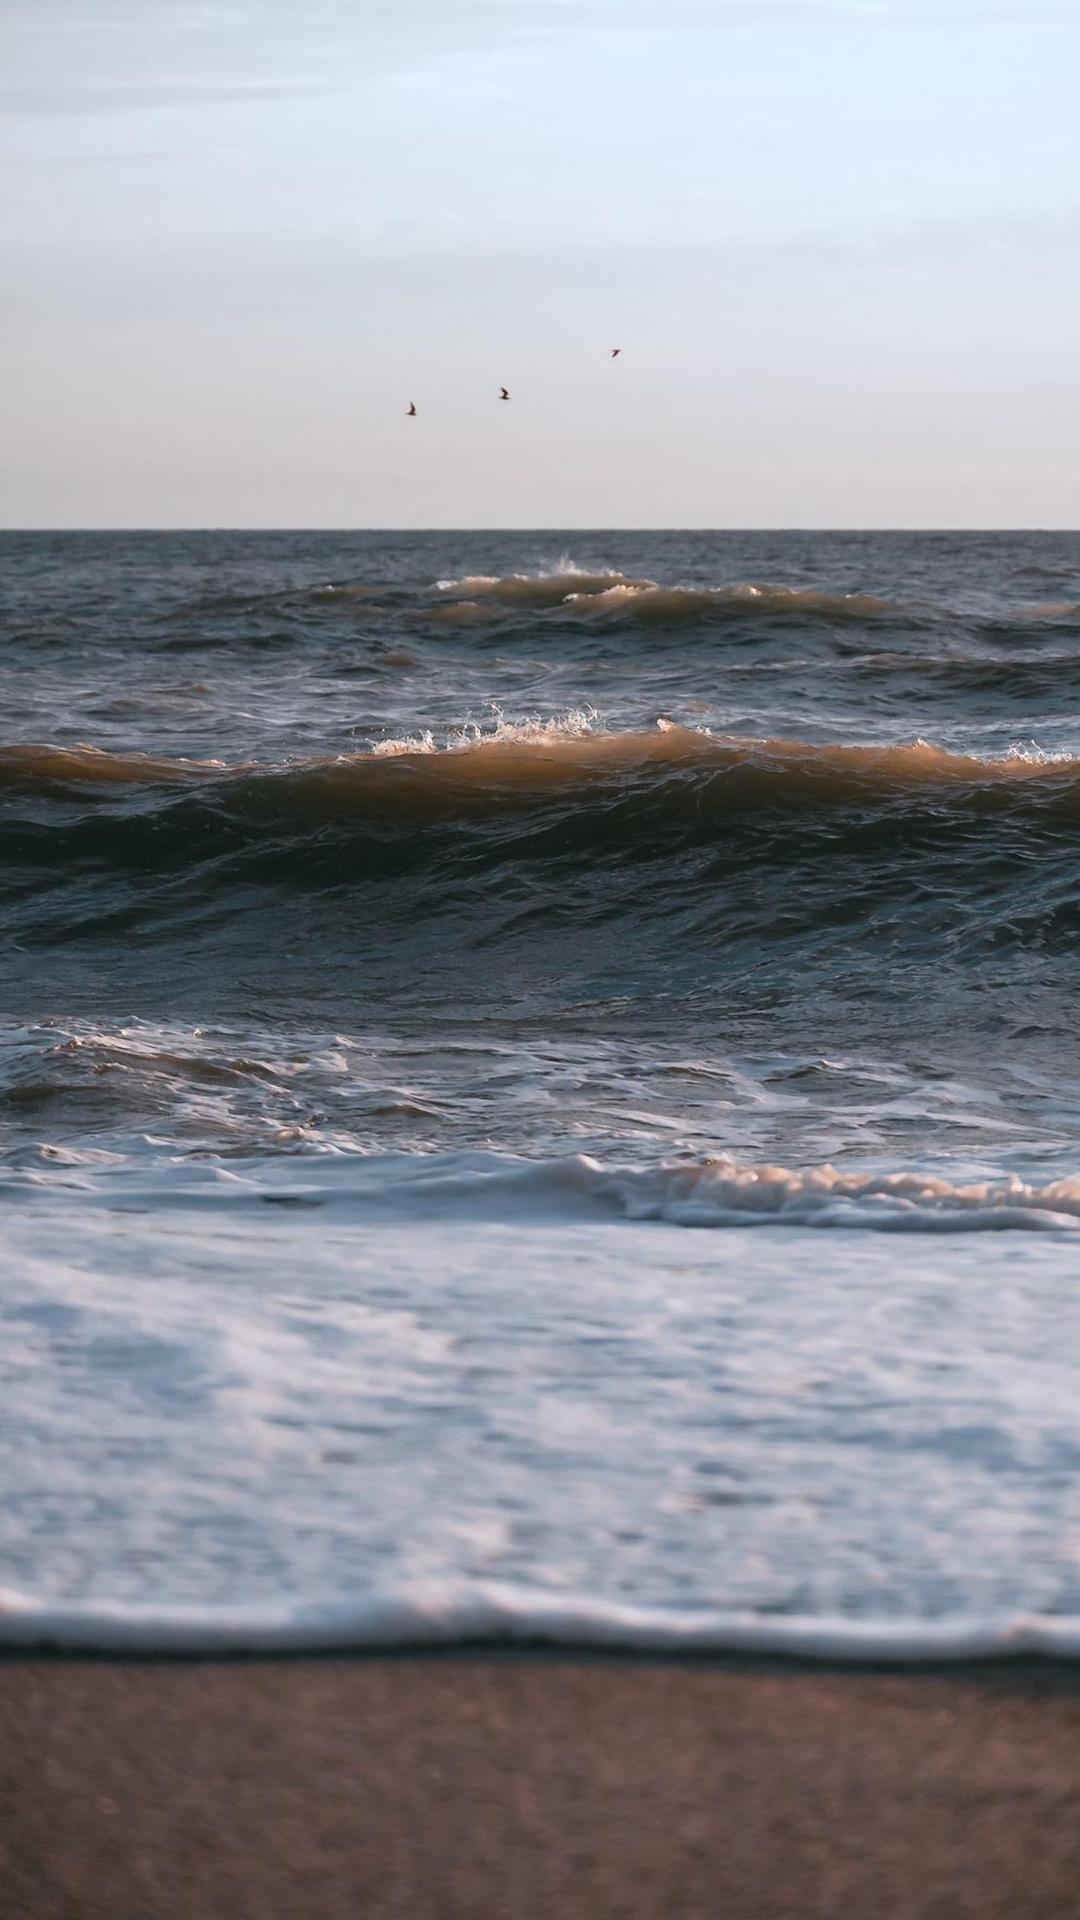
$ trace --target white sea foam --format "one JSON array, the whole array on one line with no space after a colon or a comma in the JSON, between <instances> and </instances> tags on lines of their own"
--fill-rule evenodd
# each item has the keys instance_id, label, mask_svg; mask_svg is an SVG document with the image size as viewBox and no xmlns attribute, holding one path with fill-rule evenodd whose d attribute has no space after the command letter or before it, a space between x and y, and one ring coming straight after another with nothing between
<instances>
[{"instance_id":1,"label":"white sea foam","mask_svg":"<svg viewBox=\"0 0 1080 1920\"><path fill-rule=\"evenodd\" d=\"M1000 758L1004 763L1016 762L1037 767L1050 767L1072 764L1075 760L1075 755L1064 749L1053 750L1045 748L1032 740L1013 742Z\"/></svg>"},{"instance_id":2,"label":"white sea foam","mask_svg":"<svg viewBox=\"0 0 1080 1920\"><path fill-rule=\"evenodd\" d=\"M124 1653L212 1654L398 1650L483 1644L697 1655L761 1656L871 1664L922 1664L1040 1657L1071 1661L1080 1660L1080 1619L1016 1615L997 1618L893 1619L782 1617L696 1608L648 1607L491 1584L438 1588L351 1605L286 1604L252 1609L115 1605L86 1608L40 1604L23 1595L0 1591L0 1647Z\"/></svg>"},{"instance_id":3,"label":"white sea foam","mask_svg":"<svg viewBox=\"0 0 1080 1920\"><path fill-rule=\"evenodd\" d=\"M828 1165L802 1170L772 1165L747 1167L724 1158L687 1168L663 1167L654 1172L599 1173L598 1189L616 1194L629 1219L660 1219L685 1226L718 1227L766 1222L808 1226L938 1231L1004 1228L1080 1228L1080 1176L1067 1177L1041 1186L1029 1185L1014 1175L958 1183L943 1176L915 1171L873 1173L840 1171Z\"/></svg>"},{"instance_id":4,"label":"white sea foam","mask_svg":"<svg viewBox=\"0 0 1080 1920\"><path fill-rule=\"evenodd\" d=\"M588 1155L572 1155L546 1161L516 1162L494 1155L471 1154L434 1159L419 1169L395 1169L390 1178L401 1200L401 1178L418 1204L456 1206L504 1216L515 1211L550 1214L600 1208L635 1222L659 1221L684 1227L717 1228L762 1225L928 1232L1015 1229L1080 1229L1080 1176L1068 1176L1039 1187L1012 1175L957 1182L932 1172L842 1172L828 1165L800 1170L775 1165L745 1166L727 1158L651 1167L607 1167Z\"/></svg>"},{"instance_id":5,"label":"white sea foam","mask_svg":"<svg viewBox=\"0 0 1080 1920\"><path fill-rule=\"evenodd\" d=\"M234 1644L353 1644L493 1634L717 1647L731 1631L823 1635L832 1621L924 1644L941 1630L998 1634L1003 1620L1080 1617L1080 1586L1067 1545L1075 1525L1076 1292L1074 1234L924 1234L901 1262L888 1233L764 1232L749 1208L722 1233L686 1233L684 1219L663 1216L690 1169L605 1167L585 1156L521 1162L490 1154L268 1156L219 1164L147 1149L146 1164L47 1162L5 1168L1 1461L7 1517L4 1583L28 1598L10 1602L0 1637L80 1643Z\"/></svg>"},{"instance_id":6,"label":"white sea foam","mask_svg":"<svg viewBox=\"0 0 1080 1920\"><path fill-rule=\"evenodd\" d=\"M377 1216L419 1215L558 1223L560 1219L656 1222L687 1228L803 1227L926 1233L1016 1230L1074 1232L1080 1229L1080 1175L1071 1174L1037 1185L1010 1173L957 1180L928 1170L866 1171L742 1164L725 1156L693 1162L631 1166L607 1165L584 1153L531 1160L494 1152L386 1155L334 1151L298 1161L247 1159L222 1168L183 1156L153 1156L134 1164L40 1148L8 1159L0 1170L0 1187L10 1190L77 1188L85 1202L113 1205L121 1193L139 1207L259 1202L360 1211Z\"/></svg>"},{"instance_id":7,"label":"white sea foam","mask_svg":"<svg viewBox=\"0 0 1080 1920\"><path fill-rule=\"evenodd\" d=\"M463 595L471 598L483 595L522 599L535 592L550 597L556 592L602 595L612 587L651 588L657 584L652 578L631 576L616 568L585 566L568 555L563 555L552 561L539 565L532 571L517 571L507 574L473 573L439 578L436 583L437 591L449 597Z\"/></svg>"},{"instance_id":8,"label":"white sea foam","mask_svg":"<svg viewBox=\"0 0 1080 1920\"><path fill-rule=\"evenodd\" d=\"M540 746L586 738L596 731L599 716L594 708L580 708L546 719L536 716L509 721L496 709L489 723L470 722L450 733L441 749L429 729L415 735L386 739L373 746L372 753L379 757L464 751L480 745L507 744ZM659 722L661 728L669 723Z\"/></svg>"}]
</instances>

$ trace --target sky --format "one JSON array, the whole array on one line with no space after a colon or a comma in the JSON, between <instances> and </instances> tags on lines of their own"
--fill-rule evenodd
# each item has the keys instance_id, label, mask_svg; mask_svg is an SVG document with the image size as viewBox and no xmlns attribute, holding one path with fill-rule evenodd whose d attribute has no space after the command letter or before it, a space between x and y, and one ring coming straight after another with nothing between
<instances>
[{"instance_id":1,"label":"sky","mask_svg":"<svg viewBox=\"0 0 1080 1920\"><path fill-rule=\"evenodd\" d=\"M1080 0L472 0L0 0L1 526L592 527L1080 526Z\"/></svg>"}]
</instances>

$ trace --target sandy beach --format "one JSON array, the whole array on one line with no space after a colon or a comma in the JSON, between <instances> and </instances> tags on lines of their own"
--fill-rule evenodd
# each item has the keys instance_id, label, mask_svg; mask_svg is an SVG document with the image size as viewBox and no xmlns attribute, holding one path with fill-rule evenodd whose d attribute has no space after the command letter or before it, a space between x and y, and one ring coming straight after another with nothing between
<instances>
[{"instance_id":1,"label":"sandy beach","mask_svg":"<svg viewBox=\"0 0 1080 1920\"><path fill-rule=\"evenodd\" d=\"M194 1663L13 1657L0 1668L0 1859L4 1920L367 1920L552 1916L765 1920L840 1915L949 1920L1061 1920L1080 1911L1080 1674L1050 1668L894 1675L566 1658L409 1657Z\"/></svg>"}]
</instances>

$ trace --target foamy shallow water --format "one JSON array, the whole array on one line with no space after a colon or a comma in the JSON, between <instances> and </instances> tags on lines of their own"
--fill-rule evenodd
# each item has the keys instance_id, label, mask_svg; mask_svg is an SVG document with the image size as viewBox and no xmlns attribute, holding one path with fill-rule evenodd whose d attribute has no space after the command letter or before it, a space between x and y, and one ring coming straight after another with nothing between
<instances>
[{"instance_id":1,"label":"foamy shallow water","mask_svg":"<svg viewBox=\"0 0 1080 1920\"><path fill-rule=\"evenodd\" d=\"M41 1164L7 1168L3 1472L7 1526L1 1637L80 1639L180 1643L377 1639L396 1618L406 1639L472 1631L606 1634L629 1630L728 1644L735 1615L767 1616L796 1635L850 1621L866 1647L917 1645L920 1620L954 1652L1018 1615L1080 1619L1079 1339L1075 1246L1069 1226L1032 1232L881 1232L871 1225L814 1233L781 1224L693 1232L664 1218L628 1219L622 1176L570 1162L547 1168L461 1155L417 1164L415 1158L129 1166Z\"/></svg>"}]
</instances>

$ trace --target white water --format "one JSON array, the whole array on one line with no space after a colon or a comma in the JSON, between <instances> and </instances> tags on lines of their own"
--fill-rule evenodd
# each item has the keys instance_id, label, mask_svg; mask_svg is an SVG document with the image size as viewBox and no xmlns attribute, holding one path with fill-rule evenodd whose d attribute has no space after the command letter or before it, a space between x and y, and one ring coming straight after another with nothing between
<instances>
[{"instance_id":1,"label":"white water","mask_svg":"<svg viewBox=\"0 0 1080 1920\"><path fill-rule=\"evenodd\" d=\"M481 1636L910 1658L1080 1647L1080 1497L1074 1412L1080 1387L1074 1186L901 1177L603 1168L583 1155L535 1164L478 1154L187 1160L146 1147L144 1156L24 1151L5 1167L4 1412L0 1449L5 1515L0 1641L173 1647L343 1645ZM1046 1232L938 1232L942 1224L1027 1226L1038 1219ZM848 1229L807 1235L806 1222Z\"/></svg>"},{"instance_id":2,"label":"white water","mask_svg":"<svg viewBox=\"0 0 1080 1920\"><path fill-rule=\"evenodd\" d=\"M596 1648L689 1655L719 1654L898 1664L1029 1658L1080 1659L1080 1622L1015 1616L995 1620L961 1619L905 1623L792 1617L784 1619L718 1612L636 1607L483 1584L463 1594L434 1589L351 1609L345 1606L270 1608L233 1612L223 1608L177 1608L169 1611L118 1605L102 1610L36 1606L19 1595L0 1592L0 1647L134 1653L206 1654L400 1650L476 1644Z\"/></svg>"},{"instance_id":3,"label":"white water","mask_svg":"<svg viewBox=\"0 0 1080 1920\"><path fill-rule=\"evenodd\" d=\"M1080 1174L1034 1184L1014 1174L954 1180L933 1171L840 1171L829 1165L800 1170L773 1164L743 1164L726 1156L645 1166L607 1166L581 1153L536 1161L476 1150L432 1155L327 1155L316 1160L221 1163L151 1159L135 1169L124 1155L44 1147L10 1154L0 1173L0 1192L15 1195L78 1193L88 1207L212 1206L249 1201L324 1209L359 1209L364 1220L452 1214L463 1219L506 1220L545 1227L576 1220L619 1218L701 1228L743 1228L754 1225L831 1227L925 1233L1018 1230L1080 1231Z\"/></svg>"}]
</instances>

